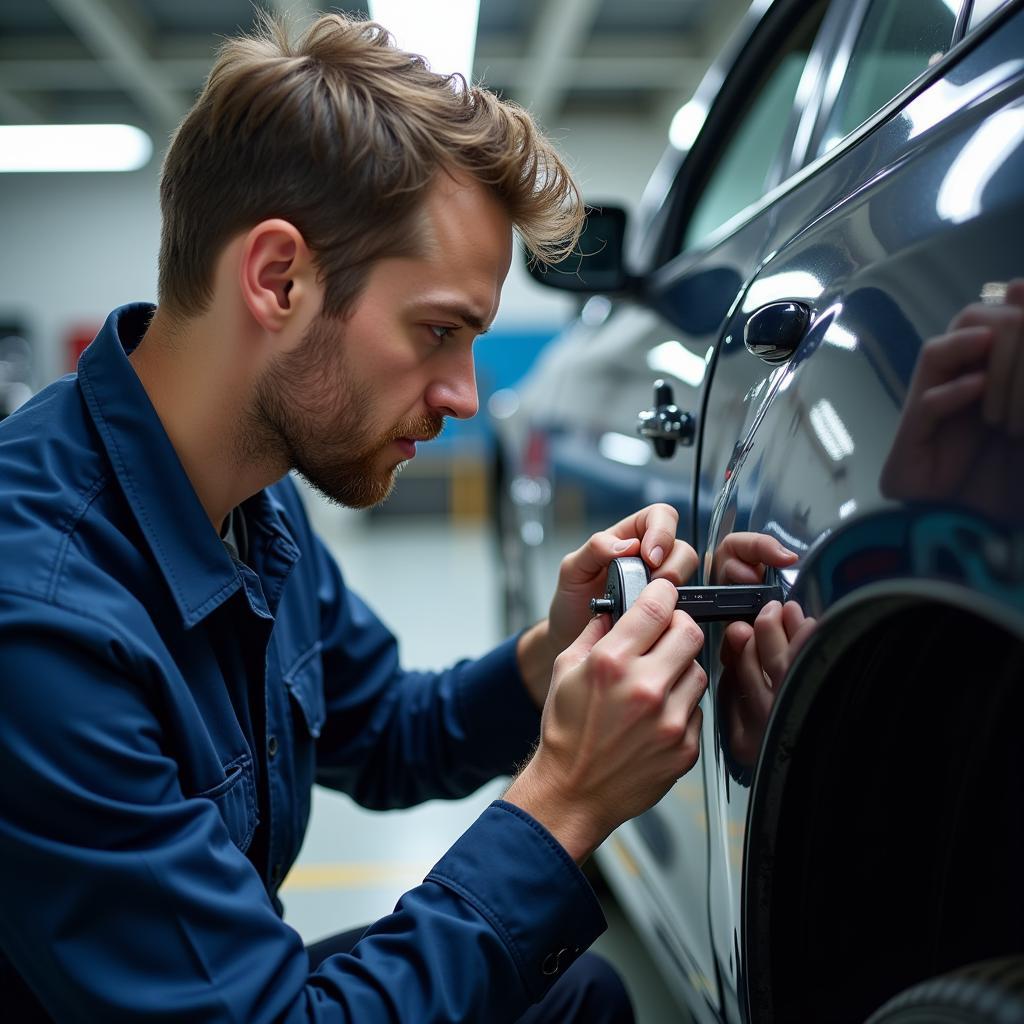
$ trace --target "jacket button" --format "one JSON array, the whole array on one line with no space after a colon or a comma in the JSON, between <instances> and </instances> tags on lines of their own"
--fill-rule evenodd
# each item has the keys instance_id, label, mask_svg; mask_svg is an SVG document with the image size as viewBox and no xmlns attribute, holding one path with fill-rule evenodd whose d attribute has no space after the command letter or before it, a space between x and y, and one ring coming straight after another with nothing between
<instances>
[{"instance_id":1,"label":"jacket button","mask_svg":"<svg viewBox=\"0 0 1024 1024\"><path fill-rule=\"evenodd\" d=\"M563 948L556 953L550 953L543 961L541 968L543 975L550 977L557 974L561 968L561 958L568 952L567 948Z\"/></svg>"},{"instance_id":2,"label":"jacket button","mask_svg":"<svg viewBox=\"0 0 1024 1024\"><path fill-rule=\"evenodd\" d=\"M274 758L278 751L278 740L276 735L271 735L268 740L267 747L269 757Z\"/></svg>"}]
</instances>

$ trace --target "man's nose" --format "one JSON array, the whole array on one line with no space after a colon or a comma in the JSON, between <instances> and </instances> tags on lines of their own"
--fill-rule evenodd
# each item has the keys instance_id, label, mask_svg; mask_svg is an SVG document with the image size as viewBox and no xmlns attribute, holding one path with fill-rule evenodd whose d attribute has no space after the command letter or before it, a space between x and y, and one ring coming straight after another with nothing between
<instances>
[{"instance_id":1,"label":"man's nose","mask_svg":"<svg viewBox=\"0 0 1024 1024\"><path fill-rule=\"evenodd\" d=\"M471 352L463 354L453 355L443 374L439 375L428 387L426 399L428 405L443 415L463 419L470 418L478 412L479 404L473 356Z\"/></svg>"}]
</instances>

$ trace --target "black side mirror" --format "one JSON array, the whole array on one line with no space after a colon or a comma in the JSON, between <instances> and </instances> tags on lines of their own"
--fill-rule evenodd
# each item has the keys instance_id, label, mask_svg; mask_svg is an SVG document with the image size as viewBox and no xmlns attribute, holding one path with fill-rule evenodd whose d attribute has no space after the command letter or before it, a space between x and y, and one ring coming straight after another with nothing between
<instances>
[{"instance_id":1,"label":"black side mirror","mask_svg":"<svg viewBox=\"0 0 1024 1024\"><path fill-rule=\"evenodd\" d=\"M581 294L619 294L632 291L636 280L626 273L623 264L623 252L627 214L621 207L588 207L586 224L575 252L557 264L546 266L527 255L527 268L534 280L549 287Z\"/></svg>"}]
</instances>

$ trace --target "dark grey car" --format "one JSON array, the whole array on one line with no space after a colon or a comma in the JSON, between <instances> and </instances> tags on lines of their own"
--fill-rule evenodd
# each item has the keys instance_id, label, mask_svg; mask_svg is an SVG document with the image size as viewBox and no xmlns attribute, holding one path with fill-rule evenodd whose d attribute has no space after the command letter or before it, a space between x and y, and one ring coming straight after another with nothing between
<instances>
[{"instance_id":1,"label":"dark grey car","mask_svg":"<svg viewBox=\"0 0 1024 1024\"><path fill-rule=\"evenodd\" d=\"M895 994L952 970L955 980L918 989L878 1020L1024 1021L1024 332L1024 10L1021 3L948 0L780 0L755 4L733 43L674 125L679 138L656 170L637 221L622 244L619 215L594 216L579 265L541 275L548 284L595 296L521 387L517 411L498 420L502 469L498 495L510 626L530 620L562 553L591 532L651 501L669 501L701 559L698 583L722 582L716 552L738 532L770 535L801 557L776 577L787 595L820 624L785 676L752 693L720 659L724 625L707 625L704 658L708 675L701 762L654 810L621 828L600 852L601 866L673 989L701 1021L863 1021ZM653 401L656 377L672 390ZM996 341L971 341L978 326Z\"/></svg>"}]
</instances>

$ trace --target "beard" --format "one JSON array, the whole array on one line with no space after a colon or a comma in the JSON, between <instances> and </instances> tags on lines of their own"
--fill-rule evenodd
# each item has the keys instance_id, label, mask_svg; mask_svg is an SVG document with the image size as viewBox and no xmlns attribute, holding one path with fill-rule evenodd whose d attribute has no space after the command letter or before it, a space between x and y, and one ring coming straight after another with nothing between
<instances>
[{"instance_id":1,"label":"beard","mask_svg":"<svg viewBox=\"0 0 1024 1024\"><path fill-rule=\"evenodd\" d=\"M358 388L345 356L337 321L321 316L314 321L298 348L278 358L258 382L241 441L245 459L282 461L296 471L329 501L357 510L379 504L389 497L404 461L396 461L389 447L400 438L435 438L443 428L442 415L424 415L407 420L382 433L373 426L371 418L372 394Z\"/></svg>"}]
</instances>

